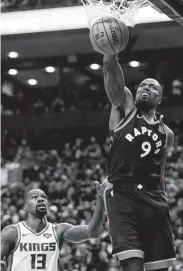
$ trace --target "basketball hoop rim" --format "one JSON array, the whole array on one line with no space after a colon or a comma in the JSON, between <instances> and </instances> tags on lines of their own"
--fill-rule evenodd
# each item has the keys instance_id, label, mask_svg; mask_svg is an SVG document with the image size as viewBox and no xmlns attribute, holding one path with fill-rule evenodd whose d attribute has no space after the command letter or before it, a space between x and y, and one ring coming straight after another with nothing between
<instances>
[{"instance_id":1,"label":"basketball hoop rim","mask_svg":"<svg viewBox=\"0 0 183 271\"><path fill-rule=\"evenodd\" d=\"M111 0L110 2L104 2L107 0L81 0L82 3L84 7L88 17L88 25L89 29L90 29L94 22L100 18L108 16L114 18L119 19L124 22L127 26L131 26L131 27L135 26L137 22L136 19L136 15L138 11L139 8L145 5L147 5L148 1L149 0L133 0L129 6L126 6L127 2L127 0Z\"/></svg>"}]
</instances>

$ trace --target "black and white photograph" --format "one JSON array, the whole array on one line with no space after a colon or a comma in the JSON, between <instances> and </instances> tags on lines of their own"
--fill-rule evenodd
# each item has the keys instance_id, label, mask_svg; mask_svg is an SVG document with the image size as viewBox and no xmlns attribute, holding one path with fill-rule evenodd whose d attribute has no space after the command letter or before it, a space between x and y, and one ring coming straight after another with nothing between
<instances>
[{"instance_id":1,"label":"black and white photograph","mask_svg":"<svg viewBox=\"0 0 183 271\"><path fill-rule=\"evenodd\" d=\"M183 0L1 0L1 191L1 271L183 271Z\"/></svg>"}]
</instances>

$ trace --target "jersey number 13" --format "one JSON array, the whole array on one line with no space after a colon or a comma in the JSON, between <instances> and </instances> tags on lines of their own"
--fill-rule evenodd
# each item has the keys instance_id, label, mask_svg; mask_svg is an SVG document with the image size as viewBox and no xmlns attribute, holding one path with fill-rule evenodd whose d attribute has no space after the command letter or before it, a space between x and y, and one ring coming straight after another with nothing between
<instances>
[{"instance_id":1,"label":"jersey number 13","mask_svg":"<svg viewBox=\"0 0 183 271\"><path fill-rule=\"evenodd\" d=\"M43 269L46 269L46 254L31 254L31 269L36 270L41 269L39 270Z\"/></svg>"}]
</instances>

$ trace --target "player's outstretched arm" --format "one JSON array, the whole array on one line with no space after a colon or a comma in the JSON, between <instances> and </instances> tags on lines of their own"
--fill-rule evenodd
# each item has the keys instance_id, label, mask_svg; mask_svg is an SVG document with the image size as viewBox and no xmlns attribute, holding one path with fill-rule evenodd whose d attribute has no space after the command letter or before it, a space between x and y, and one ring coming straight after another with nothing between
<instances>
[{"instance_id":1,"label":"player's outstretched arm","mask_svg":"<svg viewBox=\"0 0 183 271\"><path fill-rule=\"evenodd\" d=\"M6 267L6 264L4 260L14 249L15 248L18 236L18 234L16 226L12 225L10 225L3 229L3 231L1 233L1 270L4 271Z\"/></svg>"},{"instance_id":2,"label":"player's outstretched arm","mask_svg":"<svg viewBox=\"0 0 183 271\"><path fill-rule=\"evenodd\" d=\"M102 230L102 226L104 219L104 205L103 196L105 188L107 184L107 180L106 180L101 184L100 185L97 181L96 183L97 197L97 202L96 204L95 211L89 224L87 225L82 225L74 226L70 224L66 223L57 224L55 228L60 242L66 241L69 242L74 243L78 243L83 242L91 238L97 238L100 234Z\"/></svg>"},{"instance_id":3,"label":"player's outstretched arm","mask_svg":"<svg viewBox=\"0 0 183 271\"><path fill-rule=\"evenodd\" d=\"M118 125L121 120L128 115L131 110L135 107L135 103L134 102L133 97L130 91L126 86L125 88L125 82L123 72L121 67L118 61L118 57L115 55L104 55L103 60L103 64L104 82L106 93L112 105L110 118L109 122L109 126L110 130L114 130Z\"/></svg>"},{"instance_id":4,"label":"player's outstretched arm","mask_svg":"<svg viewBox=\"0 0 183 271\"><path fill-rule=\"evenodd\" d=\"M125 81L122 69L118 61L118 56L116 55L104 55L103 59L103 63L104 83L105 89L109 99L112 105L116 107L122 106L125 110L126 109L130 110L134 108L134 104L133 97L130 91L126 86L125 88Z\"/></svg>"}]
</instances>

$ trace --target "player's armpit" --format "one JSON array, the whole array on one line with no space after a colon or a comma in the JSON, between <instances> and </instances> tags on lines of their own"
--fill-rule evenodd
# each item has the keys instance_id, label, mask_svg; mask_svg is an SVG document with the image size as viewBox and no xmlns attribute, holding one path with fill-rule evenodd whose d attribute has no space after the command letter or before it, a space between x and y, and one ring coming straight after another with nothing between
<instances>
[{"instance_id":1,"label":"player's armpit","mask_svg":"<svg viewBox=\"0 0 183 271\"><path fill-rule=\"evenodd\" d=\"M131 105L126 106L125 108L121 106L120 106L116 108L116 107L112 105L109 121L109 128L111 131L115 130L122 121L128 116L130 116L129 113L132 112L135 107L135 105L133 101L132 100ZM126 95L132 95L129 90L125 87L126 90L124 91L128 91L128 94ZM130 102L130 99L129 100Z\"/></svg>"},{"instance_id":2,"label":"player's armpit","mask_svg":"<svg viewBox=\"0 0 183 271\"><path fill-rule=\"evenodd\" d=\"M16 226L12 225L10 225L3 229L3 231L1 233L1 260L5 257L7 257L14 249L15 248L18 237L18 232Z\"/></svg>"}]
</instances>

